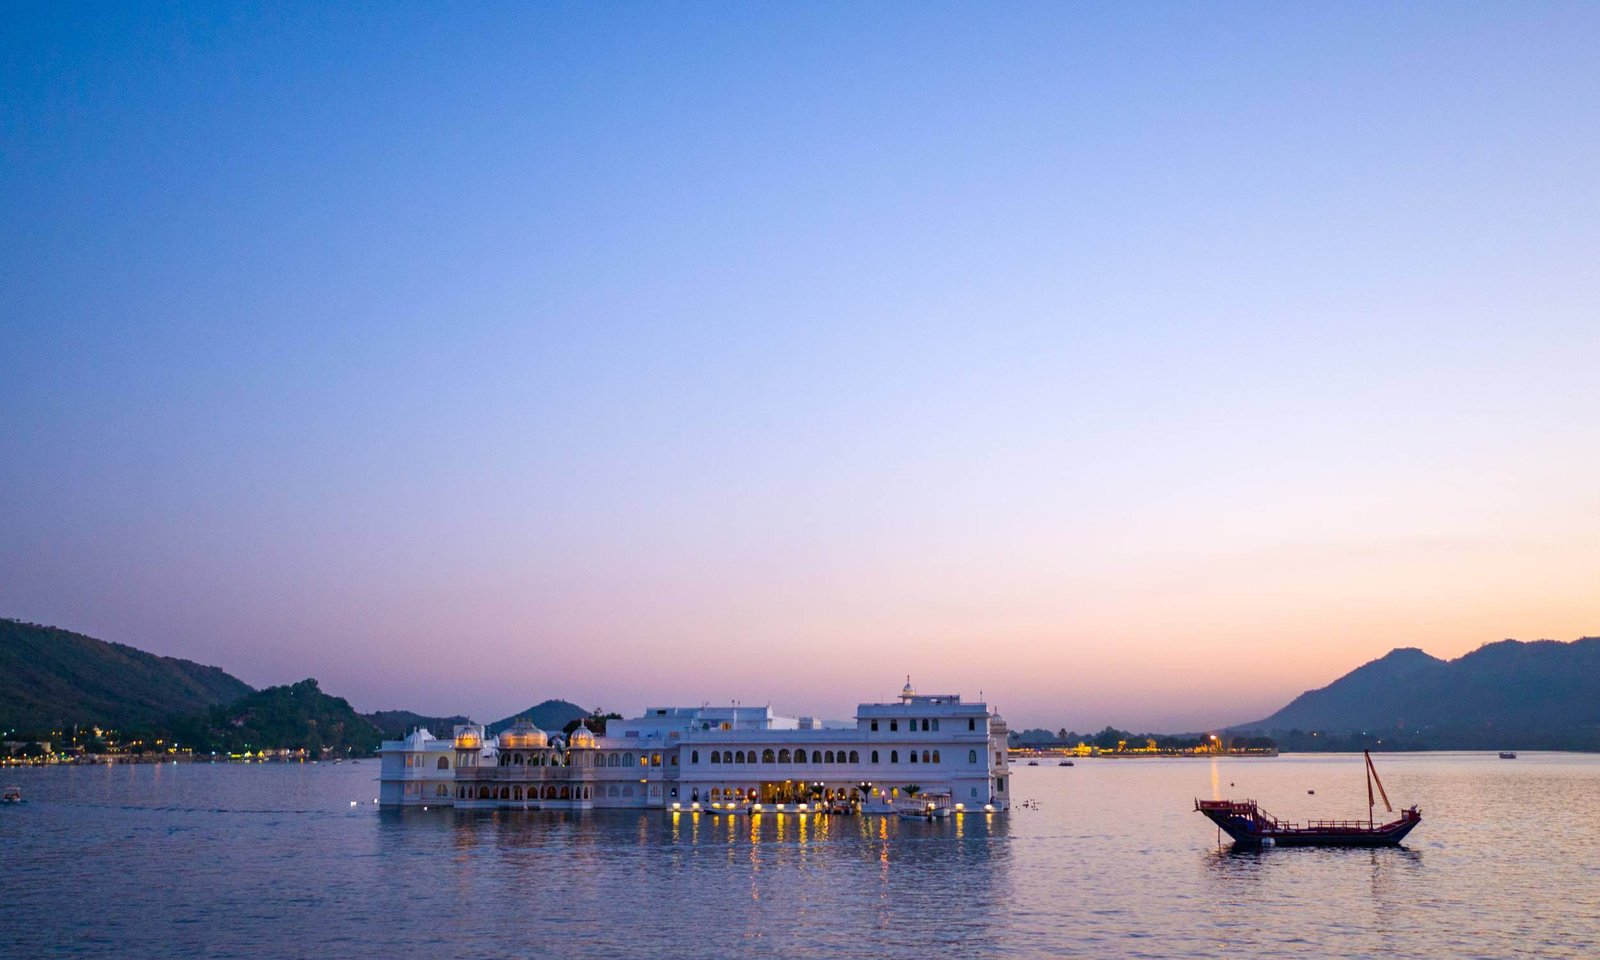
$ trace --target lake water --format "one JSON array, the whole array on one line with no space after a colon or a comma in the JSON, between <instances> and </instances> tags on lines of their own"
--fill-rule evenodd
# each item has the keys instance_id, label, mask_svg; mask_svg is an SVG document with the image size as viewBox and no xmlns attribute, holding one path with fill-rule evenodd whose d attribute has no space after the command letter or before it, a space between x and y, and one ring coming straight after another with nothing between
<instances>
[{"instance_id":1,"label":"lake water","mask_svg":"<svg viewBox=\"0 0 1600 960\"><path fill-rule=\"evenodd\" d=\"M763 817L733 820L661 813L380 812L374 807L376 763L245 766L190 765L5 769L0 778L24 787L29 803L0 809L0 957L760 957L1354 957L1600 957L1600 757L1526 753L1515 762L1477 755L1382 755L1377 760L1392 801L1421 804L1425 819L1403 850L1274 850L1238 855L1218 846L1215 828L1192 810L1193 797L1251 797L1279 817L1366 816L1364 776L1358 755L1208 760L1093 760L1015 769L1014 795L1039 807L930 825L880 818Z\"/></svg>"}]
</instances>

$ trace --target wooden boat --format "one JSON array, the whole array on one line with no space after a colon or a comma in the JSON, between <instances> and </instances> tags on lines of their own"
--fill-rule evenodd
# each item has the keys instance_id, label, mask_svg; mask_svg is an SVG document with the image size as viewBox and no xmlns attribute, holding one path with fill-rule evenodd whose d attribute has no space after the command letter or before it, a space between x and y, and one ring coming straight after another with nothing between
<instances>
[{"instance_id":1,"label":"wooden boat","mask_svg":"<svg viewBox=\"0 0 1600 960\"><path fill-rule=\"evenodd\" d=\"M1058 763L1058 766L1065 767L1071 767L1075 765L1073 760L1063 760Z\"/></svg>"},{"instance_id":2,"label":"wooden boat","mask_svg":"<svg viewBox=\"0 0 1600 960\"><path fill-rule=\"evenodd\" d=\"M1517 753L1510 751L1506 751L1498 753L1499 759L1517 759Z\"/></svg>"},{"instance_id":3,"label":"wooden boat","mask_svg":"<svg viewBox=\"0 0 1600 960\"><path fill-rule=\"evenodd\" d=\"M1281 821L1261 810L1256 801L1195 800L1195 810L1209 818L1239 846L1318 846L1373 847L1398 846L1408 833L1421 822L1420 809L1414 805L1400 812L1398 819L1380 825L1373 817L1375 802L1373 791L1374 783L1388 811L1394 813L1368 752L1364 753L1367 772L1369 804L1369 818L1366 822L1329 820L1300 823Z\"/></svg>"},{"instance_id":4,"label":"wooden boat","mask_svg":"<svg viewBox=\"0 0 1600 960\"><path fill-rule=\"evenodd\" d=\"M0 794L0 802L9 803L19 803L23 801L22 789L18 786L6 786Z\"/></svg>"}]
</instances>

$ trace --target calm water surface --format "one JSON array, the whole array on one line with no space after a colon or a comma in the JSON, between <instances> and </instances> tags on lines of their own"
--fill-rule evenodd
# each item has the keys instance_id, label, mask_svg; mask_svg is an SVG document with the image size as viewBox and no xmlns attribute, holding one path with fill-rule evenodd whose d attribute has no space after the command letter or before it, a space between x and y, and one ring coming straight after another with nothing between
<instances>
[{"instance_id":1,"label":"calm water surface","mask_svg":"<svg viewBox=\"0 0 1600 960\"><path fill-rule=\"evenodd\" d=\"M1229 852L1191 805L1193 797L1252 797L1278 816L1366 816L1360 757L1301 756L1264 760L1090 760L1015 770L1015 796L1039 804L1001 817L924 825L881 818L715 820L683 814L378 812L373 804L377 763L7 769L0 776L25 788L29 803L0 809L0 957L420 957L999 957L1600 957L1600 757L1526 754L1514 762L1476 755L1382 756L1378 761L1393 800L1422 805L1425 819L1404 850Z\"/></svg>"}]
</instances>

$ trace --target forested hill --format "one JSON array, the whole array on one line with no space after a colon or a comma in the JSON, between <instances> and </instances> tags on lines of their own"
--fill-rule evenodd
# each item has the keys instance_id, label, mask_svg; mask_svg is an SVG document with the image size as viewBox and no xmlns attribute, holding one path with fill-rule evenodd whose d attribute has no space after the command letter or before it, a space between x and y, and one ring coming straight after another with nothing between
<instances>
[{"instance_id":1,"label":"forested hill","mask_svg":"<svg viewBox=\"0 0 1600 960\"><path fill-rule=\"evenodd\" d=\"M239 753L267 749L305 749L314 756L325 750L336 756L363 755L376 751L383 734L372 721L356 712L345 699L323 693L313 678L293 684L271 687L248 695L230 704L219 705L175 722L170 732L181 743L188 745L197 752Z\"/></svg>"},{"instance_id":2,"label":"forested hill","mask_svg":"<svg viewBox=\"0 0 1600 960\"><path fill-rule=\"evenodd\" d=\"M1392 749L1600 749L1600 638L1583 638L1572 642L1508 640L1485 645L1455 660L1443 661L1414 648L1397 649L1320 689L1307 691L1272 716L1231 729L1268 732L1286 749L1382 747Z\"/></svg>"},{"instance_id":3,"label":"forested hill","mask_svg":"<svg viewBox=\"0 0 1600 960\"><path fill-rule=\"evenodd\" d=\"M0 729L25 734L43 734L67 724L97 725L116 729L162 726L171 718L235 700L254 692L249 685L218 668L181 659L154 655L122 644L106 642L66 630L0 618Z\"/></svg>"}]
</instances>

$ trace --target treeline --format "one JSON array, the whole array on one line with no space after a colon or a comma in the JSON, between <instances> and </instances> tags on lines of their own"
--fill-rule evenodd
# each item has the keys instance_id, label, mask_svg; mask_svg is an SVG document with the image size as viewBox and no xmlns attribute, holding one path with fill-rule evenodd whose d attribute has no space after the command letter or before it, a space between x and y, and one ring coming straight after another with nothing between
<instances>
[{"instance_id":1,"label":"treeline","mask_svg":"<svg viewBox=\"0 0 1600 960\"><path fill-rule=\"evenodd\" d=\"M1365 750L1374 752L1542 750L1593 752L1600 751L1600 729L1584 728L1565 730L1513 730L1489 728L1432 728L1421 730L1396 729L1388 731L1347 732L1287 730L1272 732L1284 752L1357 752Z\"/></svg>"},{"instance_id":2,"label":"treeline","mask_svg":"<svg viewBox=\"0 0 1600 960\"><path fill-rule=\"evenodd\" d=\"M6 756L23 759L40 756L47 742L55 752L150 754L184 749L198 755L304 749L309 756L357 756L375 753L385 733L373 720L356 712L345 699L323 693L315 679L307 679L294 684L265 688L225 704L114 729L78 723L46 731L14 731L6 735Z\"/></svg>"},{"instance_id":3,"label":"treeline","mask_svg":"<svg viewBox=\"0 0 1600 960\"><path fill-rule=\"evenodd\" d=\"M1105 751L1116 750L1120 747L1133 748L1146 748L1152 745L1158 750L1191 750L1211 743L1211 734L1199 733L1137 733L1108 726L1096 733L1080 733L1062 728L1053 732L1041 727L1012 732L1008 738L1011 746L1045 747L1076 746L1080 743ZM1223 746L1230 749L1272 749L1281 745L1273 737L1261 735L1237 735L1224 733L1219 735Z\"/></svg>"}]
</instances>

